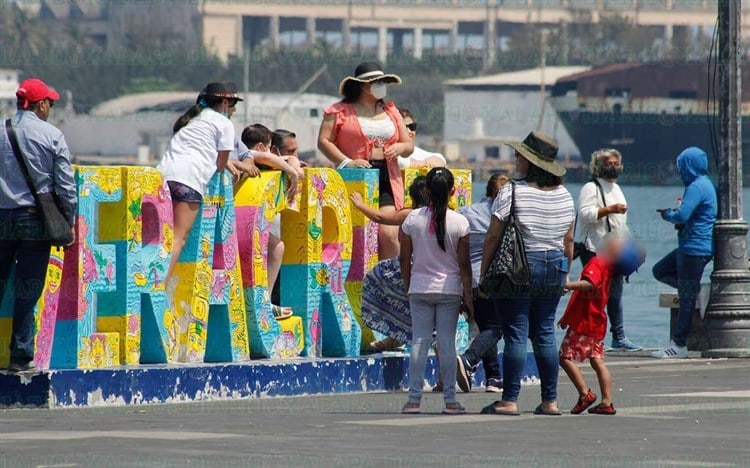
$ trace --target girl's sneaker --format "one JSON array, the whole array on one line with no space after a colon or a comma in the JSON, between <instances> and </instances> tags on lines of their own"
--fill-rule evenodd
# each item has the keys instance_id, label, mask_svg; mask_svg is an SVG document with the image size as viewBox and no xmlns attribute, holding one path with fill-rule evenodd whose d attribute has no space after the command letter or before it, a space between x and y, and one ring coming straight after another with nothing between
<instances>
[{"instance_id":1,"label":"girl's sneaker","mask_svg":"<svg viewBox=\"0 0 750 468\"><path fill-rule=\"evenodd\" d=\"M451 403L446 405L442 412L444 414L453 415L466 414L466 409L459 403Z\"/></svg>"},{"instance_id":2,"label":"girl's sneaker","mask_svg":"<svg viewBox=\"0 0 750 468\"><path fill-rule=\"evenodd\" d=\"M584 397L578 399L576 404L571 411L571 414L579 414L588 408L596 401L597 397L593 392L589 389L587 393Z\"/></svg>"},{"instance_id":3,"label":"girl's sneaker","mask_svg":"<svg viewBox=\"0 0 750 468\"><path fill-rule=\"evenodd\" d=\"M503 380L496 378L489 378L486 382L486 392L493 393L501 393L503 390Z\"/></svg>"},{"instance_id":4,"label":"girl's sneaker","mask_svg":"<svg viewBox=\"0 0 750 468\"><path fill-rule=\"evenodd\" d=\"M404 414L420 414L421 412L420 404L419 403L415 403L407 402L403 407L401 413Z\"/></svg>"},{"instance_id":5,"label":"girl's sneaker","mask_svg":"<svg viewBox=\"0 0 750 468\"><path fill-rule=\"evenodd\" d=\"M589 409L588 413L592 414L607 415L615 415L616 411L613 404L608 405L600 404L596 406Z\"/></svg>"}]
</instances>

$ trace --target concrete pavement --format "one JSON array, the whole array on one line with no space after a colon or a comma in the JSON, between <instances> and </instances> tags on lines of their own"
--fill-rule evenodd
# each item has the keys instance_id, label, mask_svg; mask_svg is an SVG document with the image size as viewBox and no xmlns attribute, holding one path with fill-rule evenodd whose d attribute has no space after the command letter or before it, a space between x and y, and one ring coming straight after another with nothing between
<instances>
[{"instance_id":1,"label":"concrete pavement","mask_svg":"<svg viewBox=\"0 0 750 468\"><path fill-rule=\"evenodd\" d=\"M614 380L614 400L618 416L536 416L531 413L539 398L539 386L523 386L520 402L521 417L484 416L475 413L498 396L481 392L458 395L471 414L463 416L441 416L442 396L428 393L422 403L425 414L412 416L398 414L406 398L405 392L259 399L128 407L47 410L13 409L0 411L0 467L119 467L246 466L375 467L594 466L681 467L750 466L750 360L702 360L662 361L627 355L607 357ZM561 409L570 410L576 397L573 387L561 371L559 388ZM598 394L594 374L584 365L586 380Z\"/></svg>"}]
</instances>

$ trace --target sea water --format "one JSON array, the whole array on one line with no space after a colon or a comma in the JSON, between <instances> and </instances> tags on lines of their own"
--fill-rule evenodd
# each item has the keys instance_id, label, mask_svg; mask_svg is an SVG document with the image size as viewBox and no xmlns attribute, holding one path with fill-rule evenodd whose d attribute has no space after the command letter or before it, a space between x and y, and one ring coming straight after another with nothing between
<instances>
[{"instance_id":1,"label":"sea water","mask_svg":"<svg viewBox=\"0 0 750 468\"><path fill-rule=\"evenodd\" d=\"M669 310L658 308L658 295L663 292L674 292L675 290L656 281L651 272L653 265L677 246L677 232L672 224L662 220L656 210L662 208L672 208L676 206L684 188L680 186L621 186L628 203L628 227L643 243L647 250L646 262L625 284L623 296L625 333L631 340L648 348L656 348L667 344L669 339ZM743 208L745 221L750 219L750 187L743 190ZM478 200L483 196L486 182L473 183L473 200ZM571 269L571 279L577 279L581 271L581 263L577 259ZM565 184L576 201L582 184ZM709 283L714 263L709 263L704 272L703 283ZM570 295L562 297L557 313L557 319L561 317ZM564 333L558 329L558 342ZM610 338L609 333L605 343L609 346Z\"/></svg>"}]
</instances>

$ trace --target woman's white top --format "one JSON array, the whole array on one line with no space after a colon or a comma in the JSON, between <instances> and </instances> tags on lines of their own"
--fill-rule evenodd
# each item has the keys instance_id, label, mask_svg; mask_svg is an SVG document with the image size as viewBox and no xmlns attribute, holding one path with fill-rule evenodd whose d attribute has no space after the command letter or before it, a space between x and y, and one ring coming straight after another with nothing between
<instances>
[{"instance_id":1,"label":"woman's white top","mask_svg":"<svg viewBox=\"0 0 750 468\"><path fill-rule=\"evenodd\" d=\"M197 191L203 196L209 180L216 171L217 151L233 151L235 147L235 130L233 125L227 117L209 108L205 108L185 126L172 136L166 151L157 167L161 172L165 181L173 181L181 183Z\"/></svg>"},{"instance_id":2,"label":"woman's white top","mask_svg":"<svg viewBox=\"0 0 750 468\"><path fill-rule=\"evenodd\" d=\"M361 117L357 117L358 120L363 133L367 139L376 143L381 146L395 134L396 128L391 118L387 117L383 119L374 119Z\"/></svg>"},{"instance_id":3,"label":"woman's white top","mask_svg":"<svg viewBox=\"0 0 750 468\"><path fill-rule=\"evenodd\" d=\"M621 214L613 214L597 219L599 208L603 207L602 192L607 205L612 205L620 203L627 205L626 199L618 184L599 178L598 180L602 188L601 192L593 181L587 183L581 188L578 199L578 225L576 229L576 241L585 243L587 250L595 252L599 245L602 238L608 233L607 217L612 231L627 231L627 213Z\"/></svg>"},{"instance_id":4,"label":"woman's white top","mask_svg":"<svg viewBox=\"0 0 750 468\"><path fill-rule=\"evenodd\" d=\"M528 185L520 180L516 183L515 194L515 218L520 228L526 252L557 250L562 251L564 247L564 237L574 220L575 210L572 197L566 188L562 185L552 190L542 190ZM497 196L492 208L493 214L501 221L506 222L509 216L511 203L512 184L508 183L503 186Z\"/></svg>"},{"instance_id":5,"label":"woman's white top","mask_svg":"<svg viewBox=\"0 0 750 468\"><path fill-rule=\"evenodd\" d=\"M398 157L399 168L403 170L410 167L411 161L415 161L420 162L425 161L430 158L436 158L441 159L444 165L446 165L446 159L442 154L438 153L429 152L416 146L415 145L413 153L407 157Z\"/></svg>"}]
</instances>

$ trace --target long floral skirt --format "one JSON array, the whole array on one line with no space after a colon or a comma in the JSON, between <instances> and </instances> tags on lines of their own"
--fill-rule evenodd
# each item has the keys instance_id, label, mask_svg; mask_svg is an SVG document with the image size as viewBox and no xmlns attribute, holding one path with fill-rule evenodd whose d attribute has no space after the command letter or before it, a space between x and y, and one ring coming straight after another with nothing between
<instances>
[{"instance_id":1,"label":"long floral skirt","mask_svg":"<svg viewBox=\"0 0 750 468\"><path fill-rule=\"evenodd\" d=\"M381 261L366 274L363 285L362 308L361 312L364 323L370 328L404 344L411 342L412 330L409 301L403 284L398 257Z\"/></svg>"}]
</instances>

